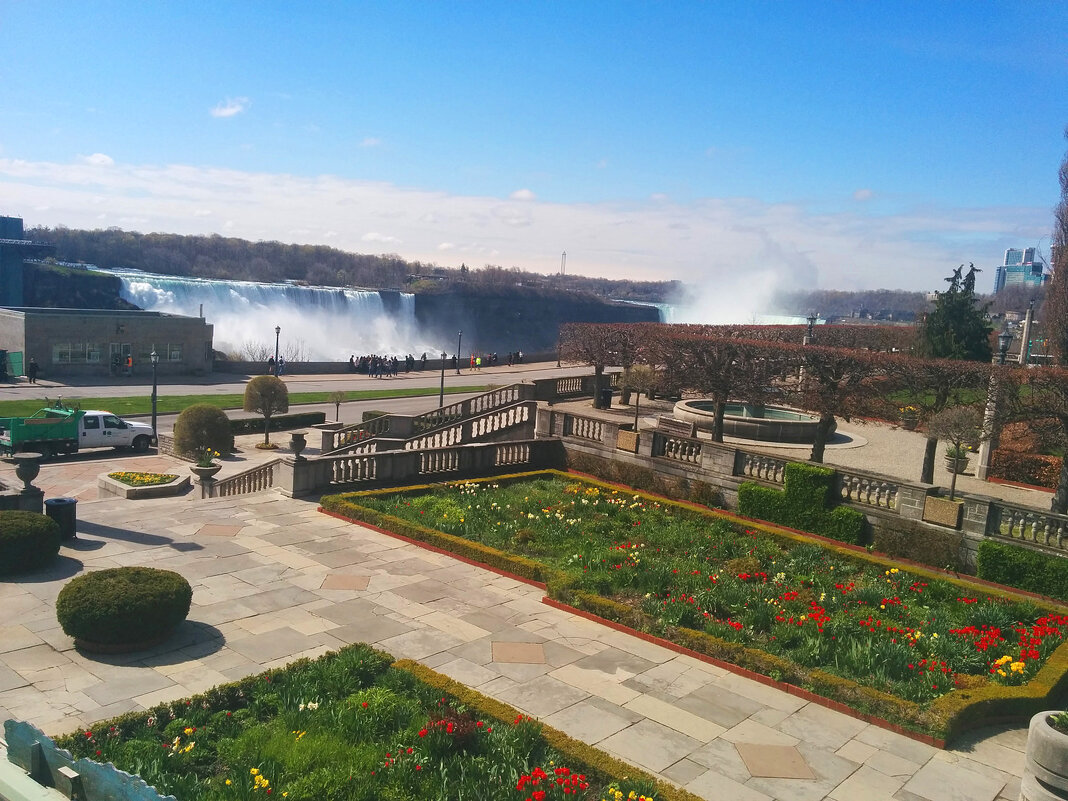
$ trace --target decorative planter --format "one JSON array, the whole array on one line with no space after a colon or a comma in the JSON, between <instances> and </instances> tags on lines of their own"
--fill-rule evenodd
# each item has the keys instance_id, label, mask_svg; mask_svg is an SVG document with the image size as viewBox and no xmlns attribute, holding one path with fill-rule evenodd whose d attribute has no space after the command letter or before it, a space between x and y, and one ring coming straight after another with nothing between
<instances>
[{"instance_id":1,"label":"decorative planter","mask_svg":"<svg viewBox=\"0 0 1068 801\"><path fill-rule=\"evenodd\" d=\"M191 472L197 476L202 481L205 479L211 478L221 470L222 465L213 463L212 465L208 466L192 465L190 468Z\"/></svg>"},{"instance_id":2,"label":"decorative planter","mask_svg":"<svg viewBox=\"0 0 1068 801\"><path fill-rule=\"evenodd\" d=\"M9 459L16 465L15 473L17 477L23 481L24 485L24 490L28 490L32 488L32 481L40 474L40 462L42 458L42 454L34 452L23 452L12 455Z\"/></svg>"},{"instance_id":3,"label":"decorative planter","mask_svg":"<svg viewBox=\"0 0 1068 801\"><path fill-rule=\"evenodd\" d=\"M946 470L952 473L963 474L967 470L969 463L969 456L963 456L955 457L945 456L945 464Z\"/></svg>"},{"instance_id":4,"label":"decorative planter","mask_svg":"<svg viewBox=\"0 0 1068 801\"><path fill-rule=\"evenodd\" d=\"M1054 728L1048 721L1049 716L1058 711L1043 711L1033 716L1030 722L1026 750L1026 757L1020 792L1020 801L1053 801L1057 799L1068 799L1068 735Z\"/></svg>"},{"instance_id":5,"label":"decorative planter","mask_svg":"<svg viewBox=\"0 0 1068 801\"><path fill-rule=\"evenodd\" d=\"M301 456L301 452L307 447L306 432L292 432L291 436L290 447L295 456L295 458L299 460L305 458Z\"/></svg>"},{"instance_id":6,"label":"decorative planter","mask_svg":"<svg viewBox=\"0 0 1068 801\"><path fill-rule=\"evenodd\" d=\"M918 424L918 417L914 416L902 416L900 420L900 427L910 431L915 430Z\"/></svg>"}]
</instances>

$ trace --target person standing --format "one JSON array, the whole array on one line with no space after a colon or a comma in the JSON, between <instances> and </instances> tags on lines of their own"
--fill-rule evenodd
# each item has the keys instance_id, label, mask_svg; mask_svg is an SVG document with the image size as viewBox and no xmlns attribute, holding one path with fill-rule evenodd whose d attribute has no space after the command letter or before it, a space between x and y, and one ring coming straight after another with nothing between
<instances>
[{"instance_id":1,"label":"person standing","mask_svg":"<svg viewBox=\"0 0 1068 801\"><path fill-rule=\"evenodd\" d=\"M26 372L29 383L33 384L37 383L37 378L39 367L34 357L31 357L29 364L27 365Z\"/></svg>"}]
</instances>

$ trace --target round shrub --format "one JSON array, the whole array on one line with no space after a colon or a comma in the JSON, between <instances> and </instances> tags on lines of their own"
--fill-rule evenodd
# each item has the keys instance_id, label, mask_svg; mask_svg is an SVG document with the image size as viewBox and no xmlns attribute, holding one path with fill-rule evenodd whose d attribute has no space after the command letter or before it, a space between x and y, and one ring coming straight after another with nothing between
<instances>
[{"instance_id":1,"label":"round shrub","mask_svg":"<svg viewBox=\"0 0 1068 801\"><path fill-rule=\"evenodd\" d=\"M97 644L134 644L162 639L187 617L193 591L185 577L171 571L142 567L120 567L96 571L77 577L66 584L60 592L56 602L57 617L63 630L75 639Z\"/></svg>"},{"instance_id":2,"label":"round shrub","mask_svg":"<svg viewBox=\"0 0 1068 801\"><path fill-rule=\"evenodd\" d=\"M0 512L0 574L25 572L46 565L54 559L60 549L61 533L59 525L51 518L43 514L28 511L4 510Z\"/></svg>"},{"instance_id":3,"label":"round shrub","mask_svg":"<svg viewBox=\"0 0 1068 801\"><path fill-rule=\"evenodd\" d=\"M198 451L209 448L225 455L233 451L234 438L228 417L222 409L209 404L195 404L188 407L179 414L174 426L174 447L180 454L195 455Z\"/></svg>"}]
</instances>

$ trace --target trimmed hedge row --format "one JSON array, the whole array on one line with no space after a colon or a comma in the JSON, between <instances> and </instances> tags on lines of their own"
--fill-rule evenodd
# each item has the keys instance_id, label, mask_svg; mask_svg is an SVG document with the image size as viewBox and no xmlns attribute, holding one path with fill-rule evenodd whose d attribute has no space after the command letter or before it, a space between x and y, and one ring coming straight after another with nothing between
<instances>
[{"instance_id":1,"label":"trimmed hedge row","mask_svg":"<svg viewBox=\"0 0 1068 801\"><path fill-rule=\"evenodd\" d=\"M863 513L846 506L838 506L828 510L834 474L832 469L791 462L786 465L783 490L768 488L748 481L740 485L738 491L738 511L744 516L764 520L852 544L862 544L866 520Z\"/></svg>"},{"instance_id":2,"label":"trimmed hedge row","mask_svg":"<svg viewBox=\"0 0 1068 801\"><path fill-rule=\"evenodd\" d=\"M0 575L27 572L46 565L54 559L59 552L61 541L61 533L59 525L48 516L34 512L15 510L2 510L0 514Z\"/></svg>"},{"instance_id":3,"label":"trimmed hedge row","mask_svg":"<svg viewBox=\"0 0 1068 801\"><path fill-rule=\"evenodd\" d=\"M1011 586L1060 600L1068 600L1068 558L1050 555L1013 544L987 539L979 544L977 554L977 576L982 579Z\"/></svg>"},{"instance_id":4,"label":"trimmed hedge row","mask_svg":"<svg viewBox=\"0 0 1068 801\"><path fill-rule=\"evenodd\" d=\"M275 431L293 429L325 423L326 419L326 412L299 412L297 413L273 415L270 420L269 431ZM256 434L264 432L264 422L263 418L230 419L230 427L233 435Z\"/></svg>"},{"instance_id":5,"label":"trimmed hedge row","mask_svg":"<svg viewBox=\"0 0 1068 801\"><path fill-rule=\"evenodd\" d=\"M1005 480L1051 489L1055 489L1058 484L1063 462L1062 458L1048 455L1029 453L1022 453L998 449L993 452L988 476Z\"/></svg>"},{"instance_id":6,"label":"trimmed hedge row","mask_svg":"<svg viewBox=\"0 0 1068 801\"><path fill-rule=\"evenodd\" d=\"M804 689L868 715L945 740L993 717L1024 719L1049 705L1059 694L1068 690L1068 642L1059 646L1033 680L1022 686L987 685L977 689L957 689L923 706L817 669L808 669L780 657L698 631L680 627L665 627L637 608L577 589L577 578L522 557L407 522L358 505L360 496L419 493L432 488L432 484L395 489L375 490L322 497L321 506L328 511L377 526L436 547L452 550L451 543L459 545L453 553L517 575L546 583L548 597L634 629L650 632L704 655ZM719 511L700 509L684 502L655 498L661 505L672 506L685 515L722 518L789 542L813 542L803 534L780 530ZM843 557L887 568L897 566L893 560L863 553L854 548L822 542L818 544ZM909 565L910 572L975 591L976 585L963 578L946 575L938 570ZM556 475L577 481L578 477L560 471L548 470L480 480L471 483L520 481L535 476ZM1011 598L1012 594L983 585L984 594ZM615 488L608 483L582 478L583 482L609 490Z\"/></svg>"}]
</instances>

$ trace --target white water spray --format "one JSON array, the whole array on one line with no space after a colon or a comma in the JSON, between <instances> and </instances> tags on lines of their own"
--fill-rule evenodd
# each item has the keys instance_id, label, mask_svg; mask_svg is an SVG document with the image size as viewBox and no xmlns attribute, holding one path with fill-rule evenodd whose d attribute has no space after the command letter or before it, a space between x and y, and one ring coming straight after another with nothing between
<instances>
[{"instance_id":1,"label":"white water spray","mask_svg":"<svg viewBox=\"0 0 1068 801\"><path fill-rule=\"evenodd\" d=\"M196 317L202 308L205 319L214 326L214 348L223 352L241 353L246 343L268 346L273 351L276 325L281 328L280 341L282 353L298 351L309 360L346 361L352 354L416 355L439 352L419 335L415 318L415 296L409 293L367 291L316 286L178 277L131 270L101 270L122 279L121 297L145 310Z\"/></svg>"}]
</instances>

